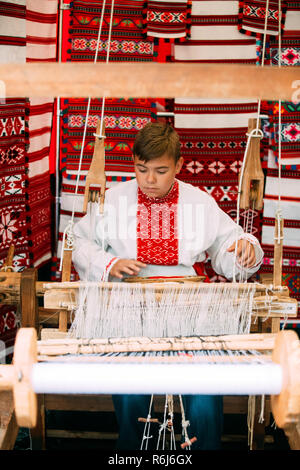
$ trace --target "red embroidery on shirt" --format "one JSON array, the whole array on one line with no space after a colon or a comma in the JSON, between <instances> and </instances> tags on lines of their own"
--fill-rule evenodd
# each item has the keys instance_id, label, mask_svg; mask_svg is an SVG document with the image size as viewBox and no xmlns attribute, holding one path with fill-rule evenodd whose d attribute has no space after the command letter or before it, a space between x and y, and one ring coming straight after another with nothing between
<instances>
[{"instance_id":1,"label":"red embroidery on shirt","mask_svg":"<svg viewBox=\"0 0 300 470\"><path fill-rule=\"evenodd\" d=\"M137 230L137 260L148 264L161 265L178 265L178 237L177 214L177 209L179 193L178 183L176 180L171 190L164 198L151 198L146 195L138 188Z\"/></svg>"}]
</instances>

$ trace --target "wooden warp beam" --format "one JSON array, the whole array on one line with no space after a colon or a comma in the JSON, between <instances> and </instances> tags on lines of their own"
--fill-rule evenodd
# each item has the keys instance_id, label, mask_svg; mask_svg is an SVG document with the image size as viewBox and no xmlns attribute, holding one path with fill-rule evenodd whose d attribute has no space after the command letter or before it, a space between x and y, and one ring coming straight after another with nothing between
<instances>
[{"instance_id":1,"label":"wooden warp beam","mask_svg":"<svg viewBox=\"0 0 300 470\"><path fill-rule=\"evenodd\" d=\"M255 99L293 101L300 95L300 74L296 67L259 67L252 65L220 64L142 63L110 63L106 64L66 63L28 63L26 64L1 64L0 79L5 86L5 95L22 97L33 96L37 97L44 96L101 97L143 97L156 98L160 97L169 98L178 97Z\"/></svg>"},{"instance_id":2,"label":"wooden warp beam","mask_svg":"<svg viewBox=\"0 0 300 470\"><path fill-rule=\"evenodd\" d=\"M185 350L188 351L212 351L229 350L233 351L242 350L254 350L262 352L273 351L276 335L274 334L249 334L247 335L238 335L189 337L157 338L143 337L123 338L77 339L61 338L63 339L43 339L38 342L38 360L44 360L52 357L65 355L118 353L167 351L172 352Z\"/></svg>"}]
</instances>

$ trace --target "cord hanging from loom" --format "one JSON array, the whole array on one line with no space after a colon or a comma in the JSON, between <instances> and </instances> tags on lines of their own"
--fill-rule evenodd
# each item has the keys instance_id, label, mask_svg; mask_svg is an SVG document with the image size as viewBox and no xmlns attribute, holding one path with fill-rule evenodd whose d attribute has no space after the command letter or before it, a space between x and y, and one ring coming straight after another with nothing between
<instances>
[{"instance_id":1,"label":"cord hanging from loom","mask_svg":"<svg viewBox=\"0 0 300 470\"><path fill-rule=\"evenodd\" d=\"M197 439L198 438L194 437L190 439L188 434L187 429L190 424L190 420L186 420L185 414L182 397L183 396L179 395L179 399L181 412L182 422L181 421L182 427L182 437L184 438L184 442L185 443L181 444L181 448L185 449L186 448L190 450L191 446Z\"/></svg>"},{"instance_id":2,"label":"cord hanging from loom","mask_svg":"<svg viewBox=\"0 0 300 470\"><path fill-rule=\"evenodd\" d=\"M146 450L148 449L148 445L149 439L153 438L152 434L150 437L151 416L151 412L153 404L153 395L151 395L150 403L149 405L149 409L147 417L144 428L141 444L140 450L144 450L142 449ZM145 449L144 448L144 442L145 444Z\"/></svg>"}]
</instances>

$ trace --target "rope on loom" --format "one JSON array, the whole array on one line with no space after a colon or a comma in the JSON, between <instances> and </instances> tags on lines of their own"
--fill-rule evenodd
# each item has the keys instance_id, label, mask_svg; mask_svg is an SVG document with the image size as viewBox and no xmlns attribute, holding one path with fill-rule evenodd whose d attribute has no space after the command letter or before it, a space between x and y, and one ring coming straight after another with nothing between
<instances>
[{"instance_id":1,"label":"rope on loom","mask_svg":"<svg viewBox=\"0 0 300 470\"><path fill-rule=\"evenodd\" d=\"M182 397L183 396L179 395L179 399L181 412L182 420L182 435L184 439L184 441L187 445L187 449L190 450L192 442L189 437L187 430L187 428L190 424L190 421L185 419L185 413L183 404Z\"/></svg>"},{"instance_id":2,"label":"rope on loom","mask_svg":"<svg viewBox=\"0 0 300 470\"><path fill-rule=\"evenodd\" d=\"M162 450L165 450L165 439L166 430L168 426L167 414L168 404L168 395L166 395L165 399L164 414L163 421L160 425L159 429L159 433L158 437L156 450L159 450L159 446L161 438L162 437ZM163 437L161 435L163 432Z\"/></svg>"},{"instance_id":3,"label":"rope on loom","mask_svg":"<svg viewBox=\"0 0 300 470\"><path fill-rule=\"evenodd\" d=\"M275 215L276 220L277 218L278 233L274 237L276 243L280 244L284 237L280 235L280 230L282 217L281 198L281 147L282 147L281 143L282 139L281 132L282 125L281 124L281 99L278 102L278 194L277 209ZM279 7L278 30L278 43L279 48L278 52L279 56L278 61L278 67L281 68L281 18L282 14L281 5L281 0L279 0ZM285 329L288 318L287 313L284 318L284 322L281 329Z\"/></svg>"},{"instance_id":4,"label":"rope on loom","mask_svg":"<svg viewBox=\"0 0 300 470\"><path fill-rule=\"evenodd\" d=\"M159 433L158 437L156 450L159 450L159 446L161 438L161 434L163 433L162 442L162 450L165 450L166 434L167 429L170 433L170 450L175 450L176 448L175 436L174 432L173 419L174 415L173 410L173 395L166 395L165 401L164 412L164 416L163 423L160 424Z\"/></svg>"}]
</instances>

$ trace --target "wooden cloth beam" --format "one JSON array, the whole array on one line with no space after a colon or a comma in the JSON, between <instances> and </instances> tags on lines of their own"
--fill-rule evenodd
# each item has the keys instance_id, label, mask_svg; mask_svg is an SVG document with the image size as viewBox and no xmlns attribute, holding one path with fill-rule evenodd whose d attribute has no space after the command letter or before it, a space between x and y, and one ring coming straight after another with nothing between
<instances>
[{"instance_id":1,"label":"wooden cloth beam","mask_svg":"<svg viewBox=\"0 0 300 470\"><path fill-rule=\"evenodd\" d=\"M29 96L102 97L183 97L214 98L284 100L292 101L296 98L300 99L300 73L297 67L262 67L250 65L179 63L164 64L160 63L111 63L107 64L77 63L29 63L25 64L0 64L1 94L4 88L7 97L16 96L25 97Z\"/></svg>"}]
</instances>

